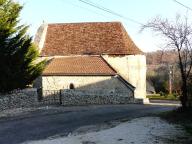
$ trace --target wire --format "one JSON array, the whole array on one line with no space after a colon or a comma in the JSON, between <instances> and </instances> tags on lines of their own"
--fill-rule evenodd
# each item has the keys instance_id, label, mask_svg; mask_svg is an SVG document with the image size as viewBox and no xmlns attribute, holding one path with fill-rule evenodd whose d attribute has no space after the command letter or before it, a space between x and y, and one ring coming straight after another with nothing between
<instances>
[{"instance_id":1,"label":"wire","mask_svg":"<svg viewBox=\"0 0 192 144\"><path fill-rule=\"evenodd\" d=\"M145 25L143 24L142 23L130 18L124 16L111 10L106 8L102 6L99 6L98 4L88 1L90 2L83 0L78 0L81 2L88 5L96 8L109 13L116 16L120 17L124 19L135 23L141 25Z\"/></svg>"},{"instance_id":2,"label":"wire","mask_svg":"<svg viewBox=\"0 0 192 144\"><path fill-rule=\"evenodd\" d=\"M110 18L111 20L111 18L99 13L89 9L75 4L68 1L64 1L60 0L63 2L67 2L66 3L79 8L86 10L101 16L106 18Z\"/></svg>"},{"instance_id":3,"label":"wire","mask_svg":"<svg viewBox=\"0 0 192 144\"><path fill-rule=\"evenodd\" d=\"M188 9L188 10L192 11L192 8L189 7L180 2L176 0L173 0L173 1L182 6Z\"/></svg>"}]
</instances>

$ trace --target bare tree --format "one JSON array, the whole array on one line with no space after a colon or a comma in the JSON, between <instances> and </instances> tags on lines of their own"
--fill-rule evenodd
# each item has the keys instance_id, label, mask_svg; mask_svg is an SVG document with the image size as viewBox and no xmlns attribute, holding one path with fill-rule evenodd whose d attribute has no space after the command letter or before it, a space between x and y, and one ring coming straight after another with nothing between
<instances>
[{"instance_id":1,"label":"bare tree","mask_svg":"<svg viewBox=\"0 0 192 144\"><path fill-rule=\"evenodd\" d=\"M176 51L178 56L178 60L181 76L182 81L181 88L182 94L180 97L181 102L182 106L184 109L188 107L190 102L189 101L188 84L192 66L192 46L191 48L192 40L192 24L187 23L189 22L189 21L187 17L181 18L181 16L177 14L175 21L169 21L168 19L164 19L160 17L156 17L147 23L146 25L142 26L141 31L145 29L150 29L155 33L162 37L163 38L166 45L166 49L171 49Z\"/></svg>"}]
</instances>

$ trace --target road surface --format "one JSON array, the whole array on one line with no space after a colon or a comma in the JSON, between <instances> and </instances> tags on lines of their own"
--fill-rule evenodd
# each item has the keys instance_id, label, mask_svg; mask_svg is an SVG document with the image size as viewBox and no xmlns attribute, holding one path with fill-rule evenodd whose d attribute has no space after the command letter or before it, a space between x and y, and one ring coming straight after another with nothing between
<instances>
[{"instance_id":1,"label":"road surface","mask_svg":"<svg viewBox=\"0 0 192 144\"><path fill-rule=\"evenodd\" d=\"M127 119L127 120L132 119L138 117L147 116L149 115L167 111L174 109L176 107L170 106L160 106L148 105L130 104L128 105L116 105L94 106L70 107L55 106L38 109L34 111L16 116L12 117L0 118L0 144L15 144L24 143L28 141L38 140L45 139L52 137L66 136L70 133L79 128L83 126L89 125L93 125L105 123L116 120Z\"/></svg>"}]
</instances>

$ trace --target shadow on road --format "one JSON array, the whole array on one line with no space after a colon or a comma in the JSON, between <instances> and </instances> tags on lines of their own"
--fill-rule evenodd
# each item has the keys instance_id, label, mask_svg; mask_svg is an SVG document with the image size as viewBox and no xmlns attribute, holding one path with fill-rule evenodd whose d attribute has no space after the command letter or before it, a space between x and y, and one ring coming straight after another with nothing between
<instances>
[{"instance_id":1,"label":"shadow on road","mask_svg":"<svg viewBox=\"0 0 192 144\"><path fill-rule=\"evenodd\" d=\"M2 118L0 120L0 144L16 144L25 143L28 141L40 140L49 138L53 138L63 136L67 136L67 135L80 127L88 125L93 125L100 124L116 120L124 119L128 120L139 117L147 116L175 109L175 106L164 106L146 105L131 104L127 105L117 105L93 106L71 107L50 107L47 109L38 109L34 111L29 112L29 113L12 117Z\"/></svg>"}]
</instances>

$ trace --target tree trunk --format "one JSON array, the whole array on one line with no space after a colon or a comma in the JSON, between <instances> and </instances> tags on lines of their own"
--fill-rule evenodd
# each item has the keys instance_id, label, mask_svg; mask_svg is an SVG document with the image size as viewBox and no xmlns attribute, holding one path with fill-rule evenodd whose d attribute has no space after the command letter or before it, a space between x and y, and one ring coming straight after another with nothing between
<instances>
[{"instance_id":1,"label":"tree trunk","mask_svg":"<svg viewBox=\"0 0 192 144\"><path fill-rule=\"evenodd\" d=\"M182 88L181 86L182 96L181 94L180 99L182 106L182 108L185 110L187 108L187 104L188 98L187 100L188 95L187 97L188 93L187 88L187 83L186 70L183 65L181 56L181 52L179 48L180 47L177 47L178 51L179 61L180 70L182 79Z\"/></svg>"},{"instance_id":2,"label":"tree trunk","mask_svg":"<svg viewBox=\"0 0 192 144\"><path fill-rule=\"evenodd\" d=\"M182 87L182 94L180 98L180 99L183 109L186 109L187 107L187 103L188 99L187 94L188 96L187 89L187 84L186 80L183 80Z\"/></svg>"}]
</instances>

